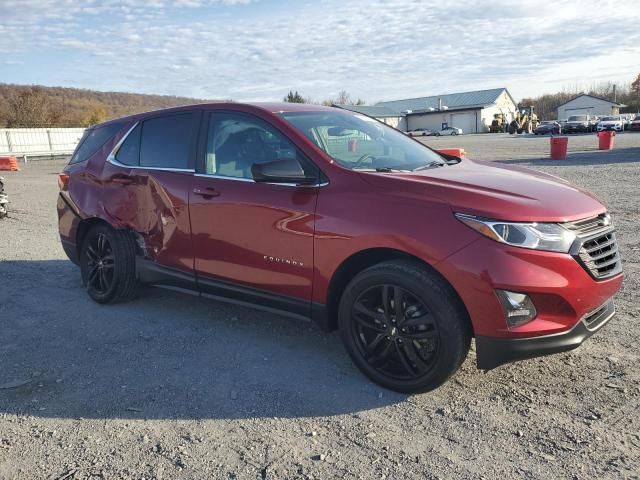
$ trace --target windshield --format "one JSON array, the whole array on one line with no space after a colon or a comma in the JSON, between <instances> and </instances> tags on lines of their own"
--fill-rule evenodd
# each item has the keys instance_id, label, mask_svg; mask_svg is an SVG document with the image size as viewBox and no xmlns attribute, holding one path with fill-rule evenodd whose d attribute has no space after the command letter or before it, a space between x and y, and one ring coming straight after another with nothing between
<instances>
[{"instance_id":1,"label":"windshield","mask_svg":"<svg viewBox=\"0 0 640 480\"><path fill-rule=\"evenodd\" d=\"M339 111L318 111L316 112L285 112L281 115L341 166L352 169L371 169L414 170L421 167L441 165L445 164L442 157L425 146L394 129L365 115Z\"/></svg>"},{"instance_id":2,"label":"windshield","mask_svg":"<svg viewBox=\"0 0 640 480\"><path fill-rule=\"evenodd\" d=\"M619 117L615 117L610 116L602 118L602 121L619 121L620 119Z\"/></svg>"},{"instance_id":3,"label":"windshield","mask_svg":"<svg viewBox=\"0 0 640 480\"><path fill-rule=\"evenodd\" d=\"M587 121L587 116L585 115L577 115L575 116L570 116L568 120L569 121Z\"/></svg>"}]
</instances>

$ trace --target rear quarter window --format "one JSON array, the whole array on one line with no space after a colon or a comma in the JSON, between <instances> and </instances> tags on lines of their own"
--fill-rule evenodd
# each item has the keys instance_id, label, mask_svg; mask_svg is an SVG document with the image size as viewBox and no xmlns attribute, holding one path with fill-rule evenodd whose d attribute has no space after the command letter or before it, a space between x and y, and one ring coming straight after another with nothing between
<instances>
[{"instance_id":1,"label":"rear quarter window","mask_svg":"<svg viewBox=\"0 0 640 480\"><path fill-rule=\"evenodd\" d=\"M69 163L72 164L84 162L96 152L111 138L121 129L125 122L116 122L101 126L93 127L86 130L78 146L73 154Z\"/></svg>"},{"instance_id":2,"label":"rear quarter window","mask_svg":"<svg viewBox=\"0 0 640 480\"><path fill-rule=\"evenodd\" d=\"M140 140L141 136L140 133L141 129L141 125L139 123L129 134L118 150L115 157L117 161L125 165L134 166L139 165Z\"/></svg>"}]
</instances>

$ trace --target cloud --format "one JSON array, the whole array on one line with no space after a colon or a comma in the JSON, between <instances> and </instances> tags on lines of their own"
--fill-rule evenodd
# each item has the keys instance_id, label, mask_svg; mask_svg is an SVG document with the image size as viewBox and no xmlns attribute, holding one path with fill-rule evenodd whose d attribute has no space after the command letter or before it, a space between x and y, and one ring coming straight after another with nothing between
<instances>
[{"instance_id":1,"label":"cloud","mask_svg":"<svg viewBox=\"0 0 640 480\"><path fill-rule=\"evenodd\" d=\"M346 88L354 96L374 101L476 89L507 86L515 96L528 96L578 81L586 83L606 77L615 80L626 79L637 69L640 56L640 11L635 0L564 0L559 3L542 3L537 0L444 2L440 0L357 0L353 1L323 0L314 3L237 0L112 0L76 2L69 0L4 0L0 6L0 52L26 56L43 49L59 56L60 71L71 72L76 86L197 96L211 98L280 99L290 88L320 100ZM68 51L87 56L69 60ZM54 71L45 83L59 82Z\"/></svg>"}]
</instances>

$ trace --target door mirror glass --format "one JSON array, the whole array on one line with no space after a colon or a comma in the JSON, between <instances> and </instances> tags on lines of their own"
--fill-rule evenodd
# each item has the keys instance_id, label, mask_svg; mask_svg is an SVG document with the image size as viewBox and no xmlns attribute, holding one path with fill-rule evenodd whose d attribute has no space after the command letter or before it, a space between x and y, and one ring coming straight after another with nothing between
<instances>
[{"instance_id":1,"label":"door mirror glass","mask_svg":"<svg viewBox=\"0 0 640 480\"><path fill-rule=\"evenodd\" d=\"M289 183L303 185L312 185L318 182L315 177L307 176L299 162L295 159L290 158L286 158L262 163L254 163L251 168L253 179L257 182L280 183Z\"/></svg>"}]
</instances>

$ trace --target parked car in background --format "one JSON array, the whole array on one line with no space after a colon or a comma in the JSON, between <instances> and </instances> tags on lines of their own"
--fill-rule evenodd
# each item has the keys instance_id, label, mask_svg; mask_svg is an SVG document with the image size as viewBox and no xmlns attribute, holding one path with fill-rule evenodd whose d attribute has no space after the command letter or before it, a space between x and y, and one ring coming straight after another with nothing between
<instances>
[{"instance_id":1,"label":"parked car in background","mask_svg":"<svg viewBox=\"0 0 640 480\"><path fill-rule=\"evenodd\" d=\"M461 128L453 127L447 127L445 128L435 132L435 135L438 136L455 135L459 135L463 134L463 130Z\"/></svg>"},{"instance_id":2,"label":"parked car in background","mask_svg":"<svg viewBox=\"0 0 640 480\"><path fill-rule=\"evenodd\" d=\"M365 375L384 387L403 392L430 391L443 383L462 366L474 336L477 367L489 370L507 362L575 349L615 316L613 298L624 280L615 231L606 208L594 195L555 176L514 166L444 155L371 118L341 109L294 103L261 104L211 103L138 114L90 127L59 178L58 214L60 236L65 253L78 266L89 297L102 305L132 300L140 283L161 286L313 320L325 331L338 330L349 355ZM234 376L233 365L224 363L209 368ZM292 362L305 362L304 351L289 350ZM254 332L247 328L247 346L255 343Z\"/></svg>"},{"instance_id":3,"label":"parked car in background","mask_svg":"<svg viewBox=\"0 0 640 480\"><path fill-rule=\"evenodd\" d=\"M630 122L629 126L629 130L634 131L640 131L640 114L637 114L634 119Z\"/></svg>"},{"instance_id":4,"label":"parked car in background","mask_svg":"<svg viewBox=\"0 0 640 480\"><path fill-rule=\"evenodd\" d=\"M430 130L425 128L416 128L418 129L411 130L407 132L406 132L408 136L412 137L417 136L431 136L435 134Z\"/></svg>"},{"instance_id":5,"label":"parked car in background","mask_svg":"<svg viewBox=\"0 0 640 480\"><path fill-rule=\"evenodd\" d=\"M620 132L624 131L624 123L622 117L618 116L607 116L598 121L597 127L597 131L607 131L605 130Z\"/></svg>"},{"instance_id":6,"label":"parked car in background","mask_svg":"<svg viewBox=\"0 0 640 480\"><path fill-rule=\"evenodd\" d=\"M538 127L534 131L534 135L561 134L561 126L559 122L555 121L542 121Z\"/></svg>"},{"instance_id":7,"label":"parked car in background","mask_svg":"<svg viewBox=\"0 0 640 480\"><path fill-rule=\"evenodd\" d=\"M570 116L565 124L564 124L562 129L563 133L589 133L595 131L596 127L597 119L595 116L586 114L584 115L576 115Z\"/></svg>"}]
</instances>

